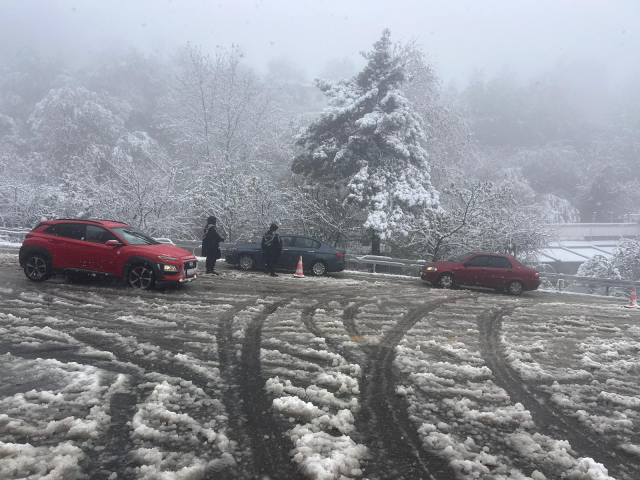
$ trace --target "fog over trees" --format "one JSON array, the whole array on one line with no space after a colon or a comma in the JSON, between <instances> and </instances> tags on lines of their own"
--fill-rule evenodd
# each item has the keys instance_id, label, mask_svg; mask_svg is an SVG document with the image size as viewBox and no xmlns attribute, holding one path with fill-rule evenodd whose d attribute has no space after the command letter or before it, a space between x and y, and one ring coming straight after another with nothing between
<instances>
[{"instance_id":1,"label":"fog over trees","mask_svg":"<svg viewBox=\"0 0 640 480\"><path fill-rule=\"evenodd\" d=\"M180 240L198 238L204 218L216 214L223 235L231 241L253 239L275 220L287 231L305 233L353 250L368 248L400 256L444 256L470 247L525 255L542 247L553 237L544 226L549 223L611 221L638 212L640 164L640 79L621 82L616 89L586 105L584 88L558 66L527 77L508 67L486 74L479 65L464 81L443 81L431 58L429 43L408 38L398 31L379 30L376 37L357 39L364 56L357 66L346 49L314 68L322 77L315 80L307 68L285 57L272 57L262 72L245 59L249 51L236 44L210 49L193 42L160 53L131 49L116 53L106 48L80 61L42 53L37 47L21 46L0 57L0 225L29 228L42 219L58 217L110 218L132 223L154 235Z\"/></svg>"}]
</instances>

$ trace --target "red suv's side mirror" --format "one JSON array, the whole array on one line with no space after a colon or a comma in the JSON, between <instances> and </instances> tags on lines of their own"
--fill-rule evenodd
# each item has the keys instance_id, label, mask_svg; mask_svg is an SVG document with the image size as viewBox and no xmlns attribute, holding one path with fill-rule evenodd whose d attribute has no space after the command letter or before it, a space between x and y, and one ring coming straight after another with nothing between
<instances>
[{"instance_id":1,"label":"red suv's side mirror","mask_svg":"<svg viewBox=\"0 0 640 480\"><path fill-rule=\"evenodd\" d=\"M123 245L120 241L113 239L111 240L106 241L106 245L109 246L121 246Z\"/></svg>"}]
</instances>

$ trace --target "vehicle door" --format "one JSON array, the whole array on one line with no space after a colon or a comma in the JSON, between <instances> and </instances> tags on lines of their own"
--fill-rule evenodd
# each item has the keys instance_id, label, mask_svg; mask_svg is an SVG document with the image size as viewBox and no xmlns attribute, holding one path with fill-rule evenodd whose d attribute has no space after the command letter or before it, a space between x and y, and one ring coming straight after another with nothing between
<instances>
[{"instance_id":1,"label":"vehicle door","mask_svg":"<svg viewBox=\"0 0 640 480\"><path fill-rule=\"evenodd\" d=\"M50 245L49 251L52 255L54 268L58 269L77 268L82 268L82 253L86 228L86 224L80 223L57 223L47 228L44 233L48 235L47 241Z\"/></svg>"},{"instance_id":2,"label":"vehicle door","mask_svg":"<svg viewBox=\"0 0 640 480\"><path fill-rule=\"evenodd\" d=\"M278 268L287 269L295 269L297 264L298 258L296 255L296 251L294 251L295 237L290 235L286 235L281 237L282 245L282 252L280 258L278 259L277 266Z\"/></svg>"},{"instance_id":3,"label":"vehicle door","mask_svg":"<svg viewBox=\"0 0 640 480\"><path fill-rule=\"evenodd\" d=\"M477 285L481 284L489 263L489 257L485 255L478 255L466 261L461 268L458 269L455 275L459 283L471 285Z\"/></svg>"},{"instance_id":4,"label":"vehicle door","mask_svg":"<svg viewBox=\"0 0 640 480\"><path fill-rule=\"evenodd\" d=\"M486 274L486 281L488 286L497 287L505 287L510 282L513 275L512 263L506 257L491 256L489 262Z\"/></svg>"},{"instance_id":5,"label":"vehicle door","mask_svg":"<svg viewBox=\"0 0 640 480\"><path fill-rule=\"evenodd\" d=\"M298 236L299 237L295 237L295 244L290 248L290 250L296 267L301 255L302 257L304 269L308 269L314 261L318 258L317 251L321 246L320 242L317 241L310 238Z\"/></svg>"},{"instance_id":6,"label":"vehicle door","mask_svg":"<svg viewBox=\"0 0 640 480\"><path fill-rule=\"evenodd\" d=\"M95 225L87 225L85 239L83 247L83 268L87 270L115 275L121 275L123 270L125 260L122 250L125 246L109 246L105 244L109 240L114 240L121 241L117 236L105 228Z\"/></svg>"}]
</instances>

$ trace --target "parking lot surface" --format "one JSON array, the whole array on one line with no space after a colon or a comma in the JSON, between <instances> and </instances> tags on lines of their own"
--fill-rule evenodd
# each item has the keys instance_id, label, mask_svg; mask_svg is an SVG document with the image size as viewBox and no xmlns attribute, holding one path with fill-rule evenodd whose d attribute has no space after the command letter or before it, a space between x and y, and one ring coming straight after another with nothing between
<instances>
[{"instance_id":1,"label":"parking lot surface","mask_svg":"<svg viewBox=\"0 0 640 480\"><path fill-rule=\"evenodd\" d=\"M622 309L624 302L595 297L527 292L520 297L468 290L435 290L415 279L344 273L322 278L269 277L263 274L222 268L220 277L207 276L182 287L140 293L114 284L72 284L61 278L38 284L29 282L18 267L16 251L0 253L0 470L3 478L178 479L327 479L354 478L381 479L640 479L640 311Z\"/></svg>"}]
</instances>

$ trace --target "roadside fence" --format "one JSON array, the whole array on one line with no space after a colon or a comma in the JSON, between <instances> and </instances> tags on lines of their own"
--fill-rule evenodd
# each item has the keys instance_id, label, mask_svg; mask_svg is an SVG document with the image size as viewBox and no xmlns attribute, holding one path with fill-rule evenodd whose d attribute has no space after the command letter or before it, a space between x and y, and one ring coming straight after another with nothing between
<instances>
[{"instance_id":1,"label":"roadside fence","mask_svg":"<svg viewBox=\"0 0 640 480\"><path fill-rule=\"evenodd\" d=\"M15 228L5 227L0 227L0 240L3 240L13 242L19 242L21 243L24 239L25 235L30 232L30 229Z\"/></svg>"}]
</instances>

